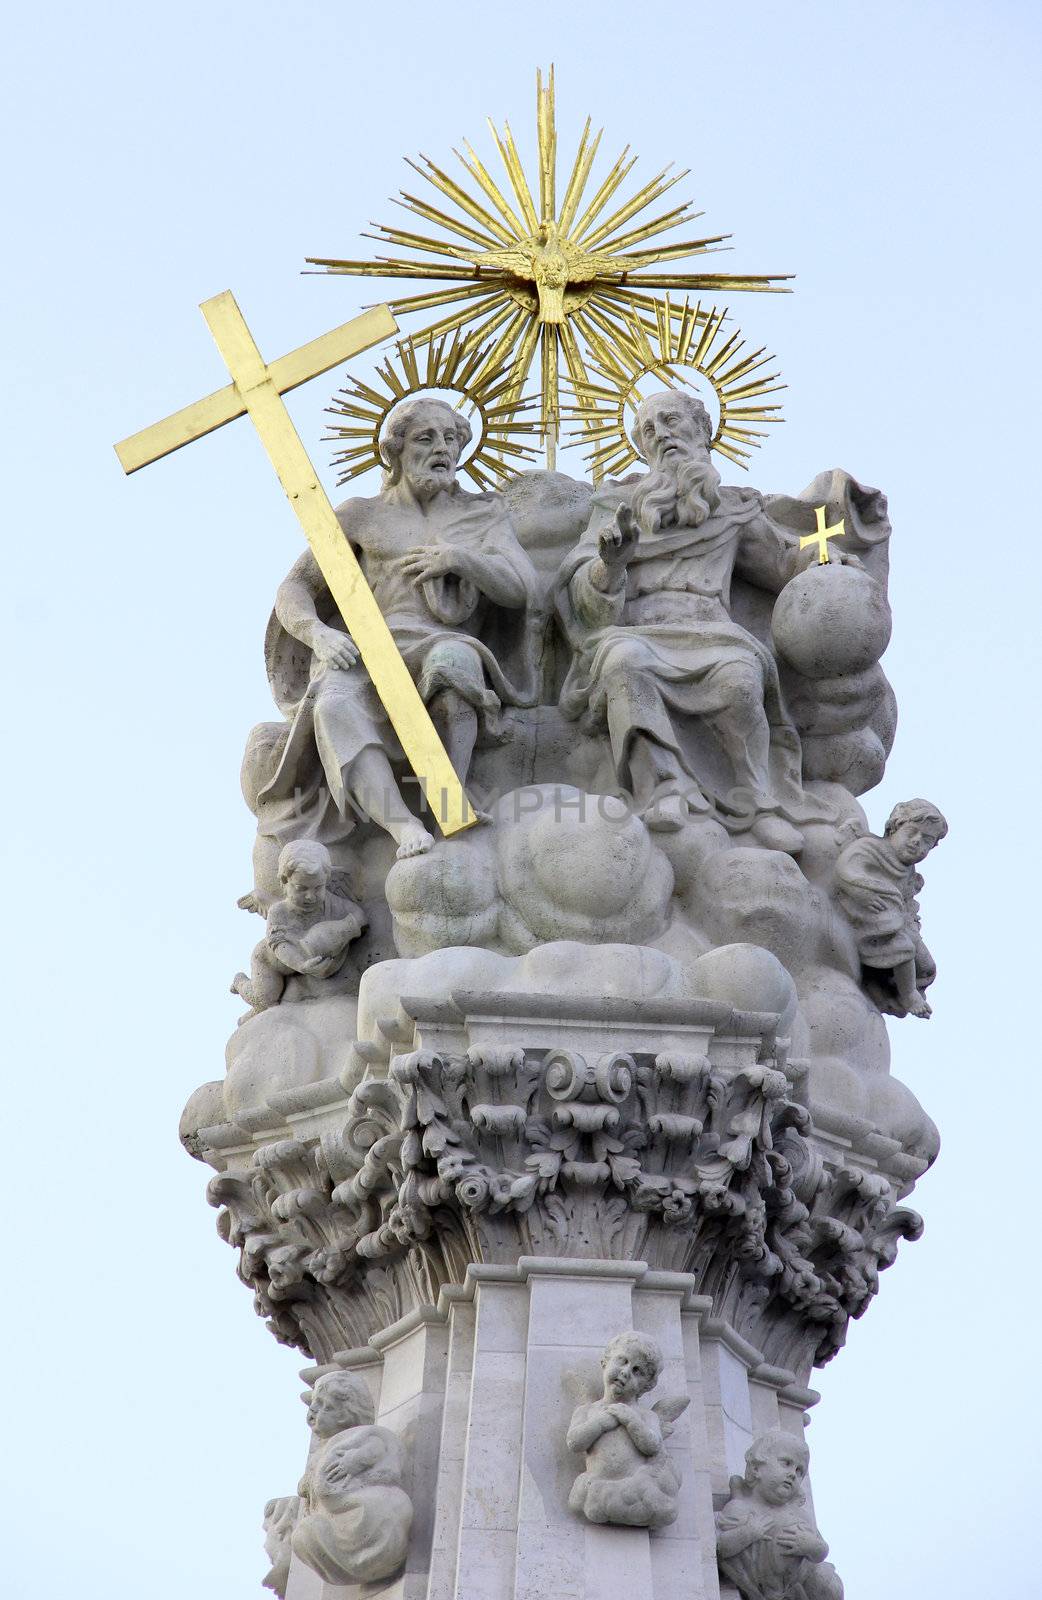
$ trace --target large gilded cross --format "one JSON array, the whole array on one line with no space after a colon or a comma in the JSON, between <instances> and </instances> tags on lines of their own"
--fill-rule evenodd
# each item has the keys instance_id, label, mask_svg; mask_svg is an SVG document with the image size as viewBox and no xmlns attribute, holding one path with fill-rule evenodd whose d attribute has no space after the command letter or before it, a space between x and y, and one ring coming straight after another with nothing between
<instances>
[{"instance_id":1,"label":"large gilded cross","mask_svg":"<svg viewBox=\"0 0 1042 1600\"><path fill-rule=\"evenodd\" d=\"M311 549L413 770L421 781L443 834L450 835L472 825L477 819L424 704L282 400L282 394L394 334L398 327L387 306L381 305L266 366L232 293L227 291L204 302L200 307L234 382L117 445L115 452L128 475L244 414L249 414L303 529Z\"/></svg>"}]
</instances>

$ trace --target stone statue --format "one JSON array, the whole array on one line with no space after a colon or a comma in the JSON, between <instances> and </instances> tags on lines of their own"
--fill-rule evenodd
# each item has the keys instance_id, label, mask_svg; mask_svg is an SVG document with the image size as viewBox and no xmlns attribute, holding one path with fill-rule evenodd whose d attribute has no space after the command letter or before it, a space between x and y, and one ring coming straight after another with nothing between
<instances>
[{"instance_id":1,"label":"stone statue","mask_svg":"<svg viewBox=\"0 0 1042 1600\"><path fill-rule=\"evenodd\" d=\"M476 743L501 738L500 707L531 703L535 699L535 637L543 625L537 602L538 579L515 535L501 495L466 493L456 483L456 469L471 432L467 421L443 401L421 398L396 407L380 444L387 469L379 496L350 499L337 509L340 522L461 779L466 779ZM274 626L269 629L269 666L277 700L294 722L269 790L283 796L311 781L316 753L331 797L343 816L352 803L394 837L401 858L431 849L432 837L406 806L391 765L402 757L385 714L337 613L311 552L302 554L277 593Z\"/></svg>"},{"instance_id":2,"label":"stone statue","mask_svg":"<svg viewBox=\"0 0 1042 1600\"><path fill-rule=\"evenodd\" d=\"M743 1600L843 1600L843 1586L831 1564L824 1561L829 1549L813 1524L802 1488L810 1456L804 1441L780 1429L759 1436L746 1452L746 1473L731 1479L729 1500L716 1517L718 1562L721 1571L737 1588Z\"/></svg>"},{"instance_id":3,"label":"stone statue","mask_svg":"<svg viewBox=\"0 0 1042 1600\"><path fill-rule=\"evenodd\" d=\"M278 875L284 896L272 905L267 915L265 936L253 950L250 976L239 972L231 983L232 992L238 993L252 1007L246 1018L279 1003L288 978L293 975L320 980L335 975L343 964L349 945L364 931L365 923L359 906L331 889L332 861L324 845L307 839L288 843L279 854Z\"/></svg>"},{"instance_id":4,"label":"stone statue","mask_svg":"<svg viewBox=\"0 0 1042 1600\"><path fill-rule=\"evenodd\" d=\"M883 839L870 834L854 839L843 848L836 863L836 896L854 929L868 992L882 1010L895 1015L928 1018L932 1011L922 991L934 978L936 967L921 938L916 896L924 881L914 869L949 831L944 815L928 801L915 799L896 805L886 823Z\"/></svg>"},{"instance_id":5,"label":"stone statue","mask_svg":"<svg viewBox=\"0 0 1042 1600\"><path fill-rule=\"evenodd\" d=\"M576 1407L566 1436L569 1449L586 1453L586 1468L575 1481L569 1496L569 1507L591 1522L651 1528L665 1527L677 1519L680 1476L664 1447L673 1423L688 1406L688 1397L664 1398L649 1409L637 1405L639 1398L655 1386L664 1361L658 1344L646 1335L630 1332L615 1336L602 1356L603 1398Z\"/></svg>"},{"instance_id":6,"label":"stone statue","mask_svg":"<svg viewBox=\"0 0 1042 1600\"><path fill-rule=\"evenodd\" d=\"M647 475L599 490L589 529L562 565L557 584L558 611L576 655L560 696L564 715L607 724L618 779L658 829L679 828L689 810L707 810L703 780L680 732L679 719L697 719L710 730L727 760L734 809L768 811L801 795L800 742L782 704L777 667L770 649L732 618L729 594L734 573L776 595L798 570L799 540L769 517L756 490L723 486L710 458L711 424L703 404L692 395L672 390L646 398L638 411L633 437L652 467Z\"/></svg>"},{"instance_id":7,"label":"stone statue","mask_svg":"<svg viewBox=\"0 0 1042 1600\"><path fill-rule=\"evenodd\" d=\"M308 1422L317 1440L300 1486L301 1512L291 1540L294 1553L326 1582L334 1585L381 1580L394 1575L405 1561L412 1518L412 1501L402 1488L403 1462L401 1444L392 1431L376 1425L372 1399L365 1381L354 1373L342 1371L324 1374L314 1385L308 1405Z\"/></svg>"},{"instance_id":8,"label":"stone statue","mask_svg":"<svg viewBox=\"0 0 1042 1600\"><path fill-rule=\"evenodd\" d=\"M282 761L290 731L289 722L262 722L249 731L239 776L243 797L258 822L253 851L253 887L238 899L239 908L264 916L281 893L278 875L278 858L285 845L303 839L313 839L337 854L355 827L354 817L341 817L326 788L321 767L316 759L310 774L285 794L277 792L272 784Z\"/></svg>"},{"instance_id":9,"label":"stone statue","mask_svg":"<svg viewBox=\"0 0 1042 1600\"><path fill-rule=\"evenodd\" d=\"M299 1497L295 1495L276 1498L267 1502L263 1515L264 1547L270 1562L270 1569L262 1581L262 1586L273 1591L281 1600L285 1600L291 1555L291 1536L300 1506Z\"/></svg>"}]
</instances>

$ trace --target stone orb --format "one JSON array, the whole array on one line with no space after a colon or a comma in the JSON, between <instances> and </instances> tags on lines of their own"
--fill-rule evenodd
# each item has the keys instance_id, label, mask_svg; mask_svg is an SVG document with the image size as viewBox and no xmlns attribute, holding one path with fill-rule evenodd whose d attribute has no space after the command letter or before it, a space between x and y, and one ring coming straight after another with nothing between
<instances>
[{"instance_id":1,"label":"stone orb","mask_svg":"<svg viewBox=\"0 0 1042 1600\"><path fill-rule=\"evenodd\" d=\"M899 1080L890 1075L872 1082L870 1093L870 1115L882 1132L898 1140L906 1151L932 1166L940 1149L940 1136L936 1126L911 1090Z\"/></svg>"},{"instance_id":2,"label":"stone orb","mask_svg":"<svg viewBox=\"0 0 1042 1600\"><path fill-rule=\"evenodd\" d=\"M706 860L696 892L690 897L699 922L715 943L755 945L771 952L791 972L798 974L827 921L827 905L821 892L809 883L792 857L783 852L763 848L739 847L718 852Z\"/></svg>"},{"instance_id":3,"label":"stone orb","mask_svg":"<svg viewBox=\"0 0 1042 1600\"><path fill-rule=\"evenodd\" d=\"M179 1138L184 1148L194 1159L203 1160L200 1141L198 1136L201 1129L214 1126L227 1121L223 1095L223 1082L219 1080L204 1084L194 1091L186 1103L179 1125Z\"/></svg>"},{"instance_id":4,"label":"stone orb","mask_svg":"<svg viewBox=\"0 0 1042 1600\"><path fill-rule=\"evenodd\" d=\"M506 990L588 997L592 999L611 998L644 1001L654 999L684 999L691 990L679 965L663 952L622 943L592 944L562 940L541 945L517 960L509 980L502 986Z\"/></svg>"},{"instance_id":5,"label":"stone orb","mask_svg":"<svg viewBox=\"0 0 1042 1600\"><path fill-rule=\"evenodd\" d=\"M797 995L793 979L775 956L761 947L744 942L716 947L704 954L691 964L690 975L693 991L701 997L725 1002L738 1010L774 1013L779 1016L779 1032L787 1035L796 1011Z\"/></svg>"},{"instance_id":6,"label":"stone orb","mask_svg":"<svg viewBox=\"0 0 1042 1600\"><path fill-rule=\"evenodd\" d=\"M667 924L674 878L666 857L655 848L644 822L616 802L613 807L596 804L598 798L564 786L548 785L519 790L513 820L497 824L500 892L512 917L530 931L532 943L568 940L641 944L663 931Z\"/></svg>"},{"instance_id":7,"label":"stone orb","mask_svg":"<svg viewBox=\"0 0 1042 1600\"><path fill-rule=\"evenodd\" d=\"M496 942L499 911L499 899L495 868L487 828L478 828L458 840L439 840L430 852L395 862L388 873L385 886L386 899L393 916L395 945L401 956L419 956L439 948L470 945L490 945Z\"/></svg>"},{"instance_id":8,"label":"stone orb","mask_svg":"<svg viewBox=\"0 0 1042 1600\"><path fill-rule=\"evenodd\" d=\"M807 779L840 784L853 795L860 795L879 785L885 773L887 750L874 730L868 727L830 736L803 736L803 771Z\"/></svg>"},{"instance_id":9,"label":"stone orb","mask_svg":"<svg viewBox=\"0 0 1042 1600\"><path fill-rule=\"evenodd\" d=\"M882 657L891 636L891 615L884 591L865 571L833 561L823 565L815 563L783 587L772 616L772 636L775 649L791 666L811 679L825 679L863 672Z\"/></svg>"},{"instance_id":10,"label":"stone orb","mask_svg":"<svg viewBox=\"0 0 1042 1600\"><path fill-rule=\"evenodd\" d=\"M233 1121L239 1113L257 1110L267 1105L272 1094L331 1078L344 1066L356 1032L357 1003L347 995L333 995L326 998L280 1003L246 1020L227 1043L223 1098L226 1115Z\"/></svg>"}]
</instances>

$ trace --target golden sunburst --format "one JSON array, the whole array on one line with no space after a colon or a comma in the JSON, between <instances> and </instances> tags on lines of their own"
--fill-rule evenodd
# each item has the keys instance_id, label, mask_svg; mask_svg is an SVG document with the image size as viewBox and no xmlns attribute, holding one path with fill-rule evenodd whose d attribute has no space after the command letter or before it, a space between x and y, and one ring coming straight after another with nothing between
<instances>
[{"instance_id":1,"label":"golden sunburst","mask_svg":"<svg viewBox=\"0 0 1042 1600\"><path fill-rule=\"evenodd\" d=\"M697 273L662 270L669 262L713 252L729 235L662 243L662 237L699 215L685 202L646 220L647 210L688 173L663 170L622 203L612 206L636 161L625 149L590 196L591 175L601 139L588 118L559 205L557 198L557 142L553 68L546 86L537 74L538 202L529 186L510 127L490 127L509 180L509 190L500 188L469 143L455 154L472 184L459 183L425 156L409 164L453 209L449 211L403 189L395 203L452 237L439 237L376 224L372 238L415 256L381 256L369 261L308 257L309 263L340 275L443 281L452 286L390 301L395 316L453 307L417 338L436 337L467 326L488 348L477 379L484 384L506 372L505 400L519 403L538 349L540 354L541 426L549 466L553 466L561 416L560 357L573 387L589 383L586 361L602 336L612 337L632 316L656 317L662 304L658 291L783 291L780 276Z\"/></svg>"},{"instance_id":2,"label":"golden sunburst","mask_svg":"<svg viewBox=\"0 0 1042 1600\"><path fill-rule=\"evenodd\" d=\"M504 399L510 381L501 377L497 385L487 367L488 346L457 330L452 337L428 339L424 350L415 339L397 343L397 364L389 354L376 370L379 389L349 374L347 386L339 391L326 413L345 420L332 426L324 438L343 444L332 459L340 470L337 482L342 485L383 462L378 444L387 417L399 402L424 391L444 391L458 396L457 410L469 403L471 414L467 420L477 420L480 430L476 446L461 467L482 490L494 486L497 480L534 461L536 452L524 436L537 431L540 424L520 418L517 398Z\"/></svg>"},{"instance_id":3,"label":"golden sunburst","mask_svg":"<svg viewBox=\"0 0 1042 1600\"><path fill-rule=\"evenodd\" d=\"M568 416L581 424L576 436L594 446L587 458L596 477L618 474L640 459L627 424L627 410L634 415L641 399L640 384L651 376L670 386L690 382L679 368L698 372L715 390L719 413L712 448L742 467L766 434L750 424L781 422L781 405L765 403L766 397L783 389L777 371L763 372L775 360L761 348L747 354L740 330L725 329L726 309L704 312L700 304L672 307L668 296L659 305L650 337L646 319L630 316L621 331L614 329L610 339L599 339L591 354L591 365L601 380L572 385L576 401L565 408Z\"/></svg>"}]
</instances>

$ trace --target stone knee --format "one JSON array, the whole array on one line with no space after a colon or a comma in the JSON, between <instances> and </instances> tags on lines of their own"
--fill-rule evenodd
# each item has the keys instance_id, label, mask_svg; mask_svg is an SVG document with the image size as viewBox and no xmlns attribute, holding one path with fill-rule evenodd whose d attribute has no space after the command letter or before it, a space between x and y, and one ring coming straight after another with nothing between
<instances>
[{"instance_id":1,"label":"stone knee","mask_svg":"<svg viewBox=\"0 0 1042 1600\"><path fill-rule=\"evenodd\" d=\"M743 730L753 730L765 717L763 675L757 664L730 663L720 667L713 676L713 686L720 703L718 715L723 715Z\"/></svg>"},{"instance_id":2,"label":"stone knee","mask_svg":"<svg viewBox=\"0 0 1042 1600\"><path fill-rule=\"evenodd\" d=\"M616 681L620 683L629 683L647 668L648 656L646 648L640 640L618 639L612 643L602 668L603 680L606 685Z\"/></svg>"}]
</instances>

